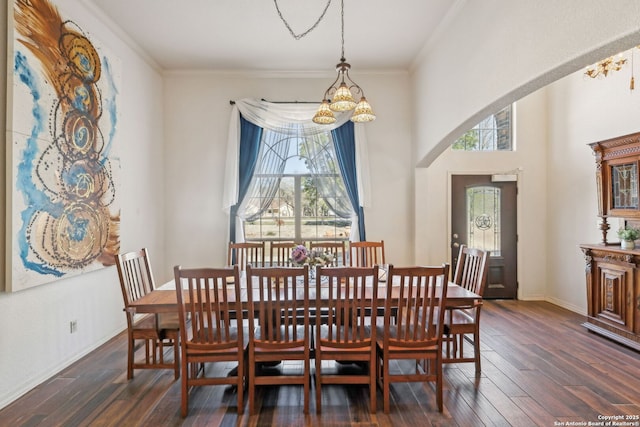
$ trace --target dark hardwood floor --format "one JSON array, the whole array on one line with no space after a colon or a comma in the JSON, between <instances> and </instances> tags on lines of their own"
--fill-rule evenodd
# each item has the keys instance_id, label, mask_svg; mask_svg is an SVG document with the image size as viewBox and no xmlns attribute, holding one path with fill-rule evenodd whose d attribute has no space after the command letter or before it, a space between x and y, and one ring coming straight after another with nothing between
<instances>
[{"instance_id":1,"label":"dark hardwood floor","mask_svg":"<svg viewBox=\"0 0 640 427\"><path fill-rule=\"evenodd\" d=\"M180 381L174 381L172 371L136 371L134 380L126 381L126 339L123 333L0 411L0 426L225 426L229 425L326 426L481 426L485 425L540 426L585 425L602 421L602 416L621 416L616 425L640 426L640 354L587 331L582 327L583 317L546 302L486 301L481 320L482 352L482 375L476 379L473 363L445 366L444 413L438 413L432 386L416 383L392 385L391 414L382 413L382 393L378 390L378 412L370 415L368 407L368 389L358 386L326 386L323 390L323 413L316 416L313 396L311 400L311 414L305 417L302 413L301 389L296 386L262 387L257 395L260 414L252 415L237 416L235 391L227 386L200 387L191 393L189 417L180 418ZM215 369L231 369L231 365Z\"/></svg>"}]
</instances>

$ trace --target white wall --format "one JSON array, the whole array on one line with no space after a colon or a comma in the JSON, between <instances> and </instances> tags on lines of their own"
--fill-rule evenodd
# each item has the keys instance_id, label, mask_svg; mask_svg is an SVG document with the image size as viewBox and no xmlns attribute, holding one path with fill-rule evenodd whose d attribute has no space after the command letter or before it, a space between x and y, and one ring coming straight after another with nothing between
<instances>
[{"instance_id":1,"label":"white wall","mask_svg":"<svg viewBox=\"0 0 640 427\"><path fill-rule=\"evenodd\" d=\"M188 73L168 73L165 79L165 111L167 198L166 220L167 246L166 274L176 263L184 266L221 265L226 264L226 250L228 239L228 216L222 209L222 198L228 126L231 109L229 101L246 97L255 97L275 101L319 101L324 91L335 76L283 76L261 77L252 74ZM372 185L371 207L365 208L367 240L384 239L388 261L407 264L413 260L413 175L411 147L408 74L359 75L357 71L351 75L367 91L367 97L378 116L377 120L366 125Z\"/></svg>"},{"instance_id":2,"label":"white wall","mask_svg":"<svg viewBox=\"0 0 640 427\"><path fill-rule=\"evenodd\" d=\"M531 1L487 0L479 1L461 0L456 3L457 10L448 23L426 47L414 70L415 111L414 115L416 163L423 167L427 166L459 136L486 116L544 86L606 56L640 44L640 28L637 18L640 14L640 2L633 0L606 2L599 0L541 0Z\"/></svg>"},{"instance_id":3,"label":"white wall","mask_svg":"<svg viewBox=\"0 0 640 427\"><path fill-rule=\"evenodd\" d=\"M579 308L581 312L586 313L585 260L578 246L581 243L599 243L602 237L598 225L595 177L595 158L587 144L640 131L640 91L629 92L630 65L606 78L593 80L585 77L579 72L569 76L549 86L548 91L548 148L547 167L548 231L547 258L548 278L545 293L547 299L560 305ZM619 226L619 220L610 219L609 241L617 241L616 232ZM636 48L636 60L639 52Z\"/></svg>"},{"instance_id":4,"label":"white wall","mask_svg":"<svg viewBox=\"0 0 640 427\"><path fill-rule=\"evenodd\" d=\"M0 409L72 362L111 338L126 327L125 317L122 311L122 297L115 267L111 267L15 293L0 293L0 396ZM164 265L164 216L163 175L162 80L160 74L92 13L85 8L85 2L74 0L56 0L63 16L70 17L121 60L123 69L118 101L120 110L117 137L121 159L121 185L117 192L121 203L121 250L131 250L145 246L151 250L153 264ZM2 116L4 117L7 45L4 40L1 44L0 69ZM7 34L6 2L0 10L0 33ZM5 186L5 161L0 163L1 188ZM77 320L78 332L70 335L69 326L70 320ZM2 197L0 210L5 211L6 203ZM123 376L126 369L126 360L122 359ZM6 133L6 125L3 119L2 136ZM4 282L4 269L1 277Z\"/></svg>"},{"instance_id":5,"label":"white wall","mask_svg":"<svg viewBox=\"0 0 640 427\"><path fill-rule=\"evenodd\" d=\"M546 272L546 260L545 251L547 246L546 231L547 224L546 193L546 91L541 90L517 102L514 111L514 137L517 150L510 152L469 152L447 149L428 168L416 170L416 221L415 225L417 262L427 264L438 264L450 261L451 205L451 174L494 174L505 173L518 175L518 224L519 242L518 263L519 299L543 299L545 294Z\"/></svg>"}]
</instances>

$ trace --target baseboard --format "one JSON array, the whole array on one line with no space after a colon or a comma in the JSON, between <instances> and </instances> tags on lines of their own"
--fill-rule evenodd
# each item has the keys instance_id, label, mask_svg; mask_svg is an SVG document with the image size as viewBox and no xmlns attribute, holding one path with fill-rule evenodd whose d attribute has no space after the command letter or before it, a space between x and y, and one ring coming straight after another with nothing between
<instances>
[{"instance_id":1,"label":"baseboard","mask_svg":"<svg viewBox=\"0 0 640 427\"><path fill-rule=\"evenodd\" d=\"M573 312L586 316L587 314L584 308L576 306L572 304L570 304L565 301L556 298L550 297L546 297L544 300L553 304L561 307Z\"/></svg>"},{"instance_id":2,"label":"baseboard","mask_svg":"<svg viewBox=\"0 0 640 427\"><path fill-rule=\"evenodd\" d=\"M543 301L545 300L545 296L541 294L539 295L528 295L524 296L522 295L518 295L517 299L523 301Z\"/></svg>"}]
</instances>

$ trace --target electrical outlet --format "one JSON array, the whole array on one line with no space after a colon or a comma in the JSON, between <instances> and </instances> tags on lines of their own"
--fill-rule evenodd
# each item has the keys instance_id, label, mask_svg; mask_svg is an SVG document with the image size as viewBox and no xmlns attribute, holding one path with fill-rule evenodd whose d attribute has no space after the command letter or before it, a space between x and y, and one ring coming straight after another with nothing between
<instances>
[{"instance_id":1,"label":"electrical outlet","mask_svg":"<svg viewBox=\"0 0 640 427\"><path fill-rule=\"evenodd\" d=\"M77 320L74 320L70 321L70 333L74 333L77 332Z\"/></svg>"}]
</instances>

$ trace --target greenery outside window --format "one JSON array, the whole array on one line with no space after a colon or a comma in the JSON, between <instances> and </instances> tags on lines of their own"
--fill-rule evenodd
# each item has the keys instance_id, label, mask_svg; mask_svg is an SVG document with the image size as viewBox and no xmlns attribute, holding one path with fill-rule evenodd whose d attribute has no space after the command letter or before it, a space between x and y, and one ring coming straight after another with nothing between
<instances>
[{"instance_id":1,"label":"greenery outside window","mask_svg":"<svg viewBox=\"0 0 640 427\"><path fill-rule=\"evenodd\" d=\"M468 131L453 143L452 150L475 151L513 151L512 134L512 105L509 106L490 116L485 119Z\"/></svg>"}]
</instances>

